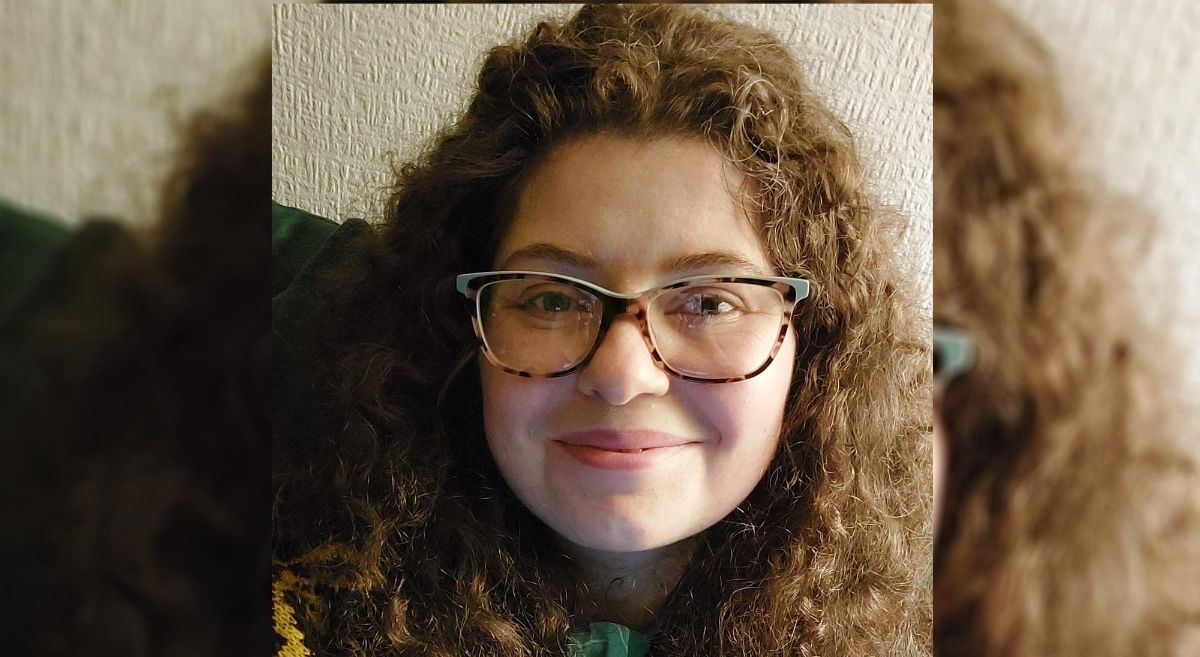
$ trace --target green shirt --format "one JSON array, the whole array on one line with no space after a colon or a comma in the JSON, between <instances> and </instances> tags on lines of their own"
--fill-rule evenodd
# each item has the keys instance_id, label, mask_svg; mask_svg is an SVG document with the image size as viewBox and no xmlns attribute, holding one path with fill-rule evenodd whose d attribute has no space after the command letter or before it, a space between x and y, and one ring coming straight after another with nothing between
<instances>
[{"instance_id":1,"label":"green shirt","mask_svg":"<svg viewBox=\"0 0 1200 657\"><path fill-rule=\"evenodd\" d=\"M648 639L643 635L629 628L615 623L600 622L590 624L590 631L570 633L567 638L567 657L644 657L648 649Z\"/></svg>"}]
</instances>

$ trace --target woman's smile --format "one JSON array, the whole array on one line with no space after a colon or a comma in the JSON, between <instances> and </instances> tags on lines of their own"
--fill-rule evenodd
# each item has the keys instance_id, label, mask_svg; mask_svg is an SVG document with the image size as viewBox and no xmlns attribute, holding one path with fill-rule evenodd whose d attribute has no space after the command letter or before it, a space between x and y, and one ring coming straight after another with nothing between
<instances>
[{"instance_id":1,"label":"woman's smile","mask_svg":"<svg viewBox=\"0 0 1200 657\"><path fill-rule=\"evenodd\" d=\"M700 441L655 431L643 430L626 431L608 430L594 430L568 433L552 441L560 450L586 466L604 470L639 470L651 468L665 460L677 457L690 446L699 445Z\"/></svg>"}]
</instances>

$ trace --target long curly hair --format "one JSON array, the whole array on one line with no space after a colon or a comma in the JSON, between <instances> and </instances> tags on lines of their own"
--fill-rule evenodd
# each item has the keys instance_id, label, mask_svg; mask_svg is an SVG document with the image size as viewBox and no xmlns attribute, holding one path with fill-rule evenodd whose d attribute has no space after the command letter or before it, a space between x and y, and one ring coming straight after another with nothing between
<instances>
[{"instance_id":1,"label":"long curly hair","mask_svg":"<svg viewBox=\"0 0 1200 657\"><path fill-rule=\"evenodd\" d=\"M1195 446L1186 447L1177 418L1154 389L1170 380L1157 358L1170 355L1152 327L1140 326L1137 299L1126 286L1146 245L1133 229L1152 224L1145 214L1079 172L1071 159L1076 150L1047 50L1024 26L990 2L939 2L935 19L935 314L937 321L966 327L976 340L976 367L947 388L941 409L950 443L946 503L937 541L935 572L935 644L940 655L1185 655L1176 644L1189 627L1195 641L1200 607L1193 583L1200 581L1200 527L1197 522Z\"/></svg>"},{"instance_id":2,"label":"long curly hair","mask_svg":"<svg viewBox=\"0 0 1200 657\"><path fill-rule=\"evenodd\" d=\"M679 135L704 140L756 183L748 191L759 216L759 236L778 271L813 281L813 292L794 317L798 348L779 448L766 474L743 504L701 536L699 549L659 615L651 655L928 654L931 648L930 360L927 324L894 260L889 223L868 194L851 133L823 104L789 51L773 36L710 13L665 6L585 6L564 22L541 22L525 38L490 50L465 114L434 139L418 161L400 166L384 222L373 227L361 222L345 224L329 248L338 262L304 312L313 321L276 346L287 350L288 379L320 382L308 403L276 399L276 557L332 592L301 611L316 646L328 654L538 655L559 653L582 592L580 571L508 489L492 461L482 432L480 383L469 366L478 348L452 276L488 268L525 177L547 152L570 137L601 132L645 139Z\"/></svg>"}]
</instances>

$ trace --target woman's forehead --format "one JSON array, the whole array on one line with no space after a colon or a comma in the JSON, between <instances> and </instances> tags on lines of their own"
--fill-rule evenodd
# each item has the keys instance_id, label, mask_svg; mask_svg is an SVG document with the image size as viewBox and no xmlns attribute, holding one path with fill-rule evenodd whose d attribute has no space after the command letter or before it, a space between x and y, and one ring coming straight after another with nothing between
<instances>
[{"instance_id":1,"label":"woman's forehead","mask_svg":"<svg viewBox=\"0 0 1200 657\"><path fill-rule=\"evenodd\" d=\"M531 176L519 195L512 224L495 255L496 266L541 260L559 262L577 271L582 269L617 270L627 268L650 271L666 268L718 269L749 274L770 269L742 195L743 176L730 168L716 151L699 139L676 138L648 141L601 135L573 141L553 151Z\"/></svg>"}]
</instances>

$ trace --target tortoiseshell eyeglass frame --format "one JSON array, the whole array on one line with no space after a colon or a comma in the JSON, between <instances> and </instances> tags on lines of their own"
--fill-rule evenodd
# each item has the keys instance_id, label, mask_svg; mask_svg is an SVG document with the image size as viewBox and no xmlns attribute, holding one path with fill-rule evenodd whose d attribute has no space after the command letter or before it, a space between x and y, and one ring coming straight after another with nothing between
<instances>
[{"instance_id":1,"label":"tortoiseshell eyeglass frame","mask_svg":"<svg viewBox=\"0 0 1200 657\"><path fill-rule=\"evenodd\" d=\"M757 277L712 275L688 277L632 295L620 294L584 280L564 275L527 271L496 271L464 274L456 276L456 289L470 301L472 325L484 356L495 366L514 375L530 378L552 378L570 375L586 367L597 351L611 325L617 317L632 313L637 320L646 343L657 366L682 380L706 383L729 383L747 380L765 371L777 355L786 337L796 304L808 296L810 285L806 279L783 277ZM673 289L705 283L744 283L773 288L782 295L784 302L777 339L764 363L749 373L735 377L709 378L687 374L671 368L661 356L650 332L646 310L651 301L660 294ZM550 373L534 373L513 368L501 362L491 350L483 334L479 293L483 286L493 282L526 278L541 278L567 284L585 291L600 299L602 306L601 324L593 343L584 357L576 364L562 371Z\"/></svg>"}]
</instances>

